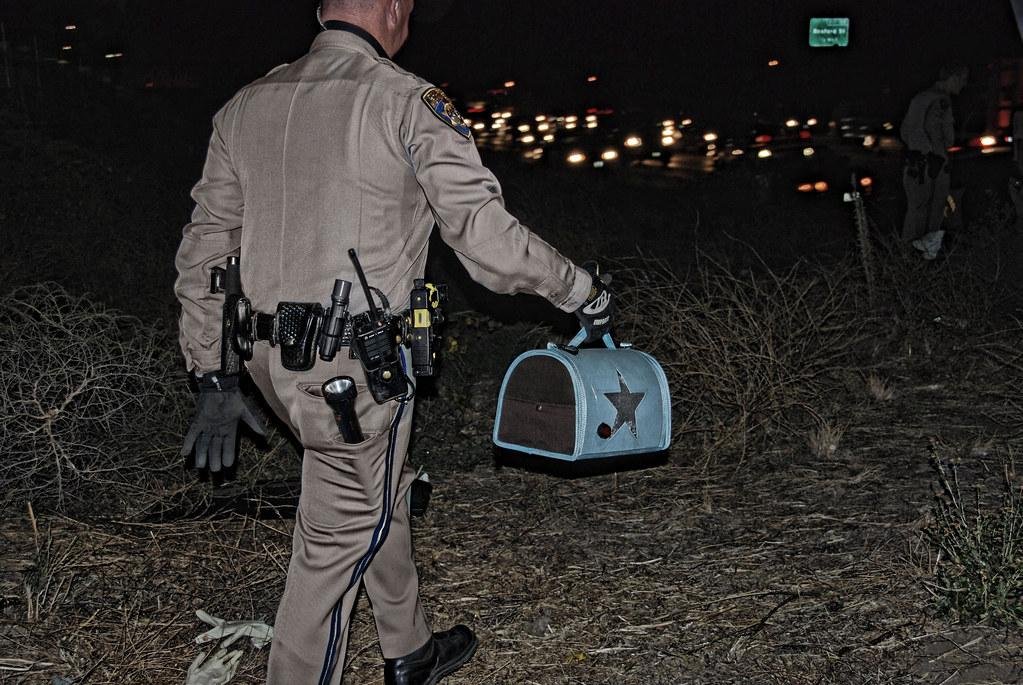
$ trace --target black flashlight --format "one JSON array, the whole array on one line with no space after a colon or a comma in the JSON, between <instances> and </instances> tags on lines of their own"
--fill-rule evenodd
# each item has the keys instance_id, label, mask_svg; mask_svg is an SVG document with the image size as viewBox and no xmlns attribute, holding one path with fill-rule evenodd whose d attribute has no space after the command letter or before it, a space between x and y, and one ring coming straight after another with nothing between
<instances>
[{"instance_id":1,"label":"black flashlight","mask_svg":"<svg viewBox=\"0 0 1023 685\"><path fill-rule=\"evenodd\" d=\"M322 386L323 395L325 400L332 410L340 432L345 442L352 444L362 442L364 439L355 413L354 402L357 394L357 390L354 380L348 376L337 376L325 382Z\"/></svg>"}]
</instances>

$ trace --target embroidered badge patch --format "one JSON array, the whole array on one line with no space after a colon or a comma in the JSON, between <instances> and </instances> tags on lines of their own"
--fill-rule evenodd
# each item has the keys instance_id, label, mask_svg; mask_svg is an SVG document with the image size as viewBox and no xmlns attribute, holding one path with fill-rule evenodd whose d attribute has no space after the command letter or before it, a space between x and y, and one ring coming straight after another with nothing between
<instances>
[{"instance_id":1,"label":"embroidered badge patch","mask_svg":"<svg viewBox=\"0 0 1023 685\"><path fill-rule=\"evenodd\" d=\"M448 97L440 88L433 87L423 93L422 99L426 105L430 107L434 114L439 119L468 140L471 136L471 130L469 126Z\"/></svg>"}]
</instances>

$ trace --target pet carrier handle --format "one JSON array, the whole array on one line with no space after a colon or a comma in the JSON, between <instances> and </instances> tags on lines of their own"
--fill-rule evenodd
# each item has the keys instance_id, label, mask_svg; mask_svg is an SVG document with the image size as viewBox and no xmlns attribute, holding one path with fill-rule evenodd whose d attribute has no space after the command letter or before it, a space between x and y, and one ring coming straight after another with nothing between
<instances>
[{"instance_id":1,"label":"pet carrier handle","mask_svg":"<svg viewBox=\"0 0 1023 685\"><path fill-rule=\"evenodd\" d=\"M586 339L586 331L584 327L567 343L567 347L578 348ZM605 333L601 338L605 345L609 349L617 349L617 347L610 334L611 333Z\"/></svg>"}]
</instances>

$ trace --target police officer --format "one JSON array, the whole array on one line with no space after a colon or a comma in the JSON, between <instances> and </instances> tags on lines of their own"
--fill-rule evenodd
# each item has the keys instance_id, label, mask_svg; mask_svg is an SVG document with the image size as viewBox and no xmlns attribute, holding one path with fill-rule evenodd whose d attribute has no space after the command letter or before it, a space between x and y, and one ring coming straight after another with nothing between
<instances>
[{"instance_id":1,"label":"police officer","mask_svg":"<svg viewBox=\"0 0 1023 685\"><path fill-rule=\"evenodd\" d=\"M912 99L900 129L901 137L907 148L903 180L907 203L902 238L921 252L924 259L933 260L940 250L944 235L942 224L946 214L951 180L948 158L948 148L954 143L954 127L951 96L960 94L968 79L968 69L961 65L942 67L938 81Z\"/></svg>"},{"instance_id":2,"label":"police officer","mask_svg":"<svg viewBox=\"0 0 1023 685\"><path fill-rule=\"evenodd\" d=\"M1015 230L1018 234L1023 232L1023 111L1017 111L1013 113L1012 124L1013 148L1013 166L1008 185L1008 193L1015 210Z\"/></svg>"},{"instance_id":3,"label":"police officer","mask_svg":"<svg viewBox=\"0 0 1023 685\"><path fill-rule=\"evenodd\" d=\"M241 89L216 115L202 177L191 193L196 205L178 251L176 293L181 303L180 342L189 369L200 379L198 409L184 449L195 449L196 464L214 470L234 460L234 434L240 420L259 428L234 380L223 378L219 366L222 297L208 292L210 269L240 255L242 285L255 310L272 313L280 302L325 302L336 278L357 282L347 250L355 247L369 281L393 303L406 302L414 279L423 277L429 236L435 225L474 280L499 293L533 293L578 316L594 341L609 329L614 300L602 281L571 262L505 210L499 182L480 162L468 125L441 90L396 66L391 59L406 40L414 0L324 0L320 17L323 28L307 54ZM363 369L344 351L304 372L289 371L268 342L256 342L246 369L272 410L297 435L304 449L301 492L286 586L277 614L267 679L272 684L340 683L351 613L361 581L372 605L388 685L434 684L472 658L478 640L465 625L434 634L421 606L405 496L413 477L405 459L411 427L411 402L376 403L366 389ZM343 441L320 385L336 375L356 378L355 412L365 440L352 445ZM358 287L352 290L351 313L367 311L367 300Z\"/></svg>"}]
</instances>

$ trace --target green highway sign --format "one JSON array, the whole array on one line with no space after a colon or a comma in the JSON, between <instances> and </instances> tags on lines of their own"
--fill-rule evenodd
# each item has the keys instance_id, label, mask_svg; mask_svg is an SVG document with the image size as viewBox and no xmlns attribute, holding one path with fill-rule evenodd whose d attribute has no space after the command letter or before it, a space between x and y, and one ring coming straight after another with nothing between
<instances>
[{"instance_id":1,"label":"green highway sign","mask_svg":"<svg viewBox=\"0 0 1023 685\"><path fill-rule=\"evenodd\" d=\"M849 36L850 18L811 18L809 24L809 46L814 47L849 46Z\"/></svg>"}]
</instances>

